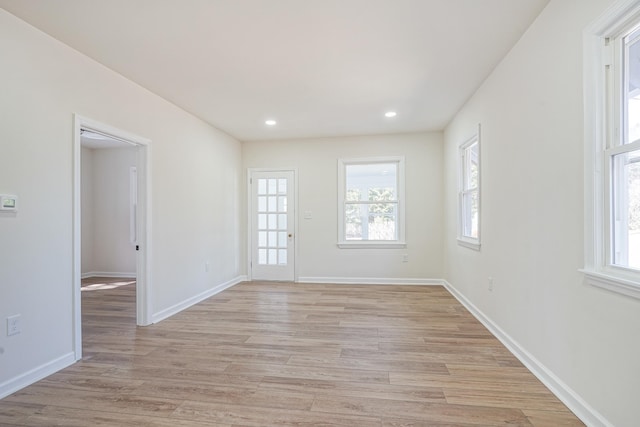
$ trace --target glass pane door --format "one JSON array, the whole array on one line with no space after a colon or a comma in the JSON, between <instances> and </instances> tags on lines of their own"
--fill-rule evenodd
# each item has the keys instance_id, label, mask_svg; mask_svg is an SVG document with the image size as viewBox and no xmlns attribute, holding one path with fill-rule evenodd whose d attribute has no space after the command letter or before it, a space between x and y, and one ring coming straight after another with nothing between
<instances>
[{"instance_id":1,"label":"glass pane door","mask_svg":"<svg viewBox=\"0 0 640 427\"><path fill-rule=\"evenodd\" d=\"M279 171L275 172L254 172L251 177L252 203L252 266L252 279L294 281L293 259L294 255L293 247L294 243L293 232L292 198L294 194L292 190L293 182L293 171Z\"/></svg>"}]
</instances>

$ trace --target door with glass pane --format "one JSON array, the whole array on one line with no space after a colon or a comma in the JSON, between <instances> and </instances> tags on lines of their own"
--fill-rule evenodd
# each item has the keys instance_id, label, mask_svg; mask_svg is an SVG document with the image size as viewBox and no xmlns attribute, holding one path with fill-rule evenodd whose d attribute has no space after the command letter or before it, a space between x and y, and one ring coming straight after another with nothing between
<instances>
[{"instance_id":1,"label":"door with glass pane","mask_svg":"<svg viewBox=\"0 0 640 427\"><path fill-rule=\"evenodd\" d=\"M250 178L252 215L251 220L251 266L252 280L267 280L294 281L294 239L294 171L253 171Z\"/></svg>"}]
</instances>

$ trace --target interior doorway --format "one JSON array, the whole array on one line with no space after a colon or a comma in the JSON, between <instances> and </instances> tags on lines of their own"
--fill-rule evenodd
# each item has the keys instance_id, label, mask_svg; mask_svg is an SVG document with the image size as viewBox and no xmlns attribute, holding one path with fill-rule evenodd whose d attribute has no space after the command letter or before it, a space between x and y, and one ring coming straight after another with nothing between
<instances>
[{"instance_id":1,"label":"interior doorway","mask_svg":"<svg viewBox=\"0 0 640 427\"><path fill-rule=\"evenodd\" d=\"M150 311L148 260L150 236L149 185L149 168L147 163L150 149L149 140L86 118L75 115L74 159L74 218L74 281L74 344L76 361L82 358L82 291L129 288L128 296L135 294L135 323L141 326L150 324ZM93 250L86 250L90 244Z\"/></svg>"},{"instance_id":2,"label":"interior doorway","mask_svg":"<svg viewBox=\"0 0 640 427\"><path fill-rule=\"evenodd\" d=\"M121 330L136 324L136 295L135 288L137 271L135 248L137 244L135 211L137 204L137 162L138 146L86 129L81 129L81 300L83 343L84 352L91 341L106 334L119 334ZM106 305L110 300L118 300L118 305Z\"/></svg>"}]
</instances>

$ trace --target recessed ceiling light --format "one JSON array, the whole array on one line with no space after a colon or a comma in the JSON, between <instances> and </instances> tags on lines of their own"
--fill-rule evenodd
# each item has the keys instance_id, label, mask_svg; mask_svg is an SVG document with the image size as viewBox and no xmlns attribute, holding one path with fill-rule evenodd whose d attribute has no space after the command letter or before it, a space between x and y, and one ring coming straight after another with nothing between
<instances>
[{"instance_id":1,"label":"recessed ceiling light","mask_svg":"<svg viewBox=\"0 0 640 427\"><path fill-rule=\"evenodd\" d=\"M267 120L266 119L265 124L269 126L273 126L277 124L278 123L274 120L273 120L269 119L271 120Z\"/></svg>"},{"instance_id":2,"label":"recessed ceiling light","mask_svg":"<svg viewBox=\"0 0 640 427\"><path fill-rule=\"evenodd\" d=\"M385 117L390 118L394 117L398 114L394 111L389 111L385 113Z\"/></svg>"}]
</instances>

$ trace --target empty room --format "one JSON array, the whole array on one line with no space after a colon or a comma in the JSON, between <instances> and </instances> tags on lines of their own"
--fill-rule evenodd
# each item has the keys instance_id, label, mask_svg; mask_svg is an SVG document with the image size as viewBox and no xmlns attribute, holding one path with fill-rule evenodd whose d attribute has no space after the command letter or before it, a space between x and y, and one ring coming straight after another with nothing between
<instances>
[{"instance_id":1,"label":"empty room","mask_svg":"<svg viewBox=\"0 0 640 427\"><path fill-rule=\"evenodd\" d=\"M640 419L640 69L640 0L0 0L0 425L5 426L410 426L637 426ZM121 148L100 146L106 140Z\"/></svg>"}]
</instances>

